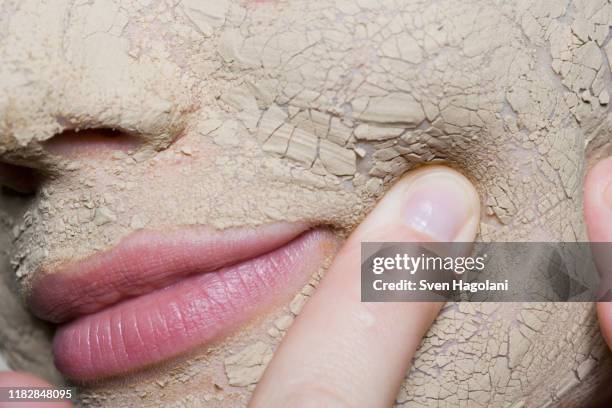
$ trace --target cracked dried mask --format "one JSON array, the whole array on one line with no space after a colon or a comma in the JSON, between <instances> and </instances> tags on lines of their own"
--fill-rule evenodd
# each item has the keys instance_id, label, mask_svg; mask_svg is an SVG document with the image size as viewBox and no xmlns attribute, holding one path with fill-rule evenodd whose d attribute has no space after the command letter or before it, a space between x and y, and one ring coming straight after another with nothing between
<instances>
[{"instance_id":1,"label":"cracked dried mask","mask_svg":"<svg viewBox=\"0 0 612 408\"><path fill-rule=\"evenodd\" d=\"M458 168L475 182L485 205L480 240L584 240L581 210L582 177L589 161L612 152L610 102L612 5L604 0L498 3L481 1L402 1L346 0L246 2L223 0L96 0L89 2L0 1L0 155L3 162L34 168L44 176L36 195L26 198L5 194L0 196L1 260L7 272L2 286L0 343L11 365L60 381L52 365L48 329L26 313L9 286L27 296L37 275L53 274L63 263L92 256L138 231L169 231L181 226L201 225L220 230L285 221L332 226L340 238L351 230L399 175L418 165L442 161ZM427 335L398 397L397 406L448 406L531 407L580 406L609 378L610 360L590 304L488 304L448 304ZM222 406L243 406L280 338L315 287L316 277L284 305L262 313L235 332L188 354L135 373L86 385L80 389L80 399L88 406L200 406L204 400Z\"/></svg>"}]
</instances>

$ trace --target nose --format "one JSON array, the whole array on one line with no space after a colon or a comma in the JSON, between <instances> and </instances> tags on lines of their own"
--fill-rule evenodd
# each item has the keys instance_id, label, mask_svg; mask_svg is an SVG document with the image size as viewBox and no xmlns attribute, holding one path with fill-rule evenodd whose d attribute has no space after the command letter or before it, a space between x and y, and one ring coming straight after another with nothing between
<instances>
[{"instance_id":1,"label":"nose","mask_svg":"<svg viewBox=\"0 0 612 408\"><path fill-rule=\"evenodd\" d=\"M100 129L74 130L67 130L42 143L42 147L49 155L67 159L101 160L110 159L117 151L126 152L133 151L143 144L143 139L137 135L114 129L102 128ZM44 167L38 161L28 164L27 160L21 160L18 165L14 163L4 162L0 159L0 185L20 193L34 193L43 179Z\"/></svg>"},{"instance_id":2,"label":"nose","mask_svg":"<svg viewBox=\"0 0 612 408\"><path fill-rule=\"evenodd\" d=\"M139 136L118 130L114 129L104 128L100 129L70 130L65 131L44 142L43 146L47 152L51 154L68 158L103 158L113 154L117 151L127 152L135 149L141 145L143 141Z\"/></svg>"},{"instance_id":3,"label":"nose","mask_svg":"<svg viewBox=\"0 0 612 408\"><path fill-rule=\"evenodd\" d=\"M4 186L17 192L28 194L34 192L38 185L40 177L39 173L34 169L27 167L0 162L0 186Z\"/></svg>"}]
</instances>

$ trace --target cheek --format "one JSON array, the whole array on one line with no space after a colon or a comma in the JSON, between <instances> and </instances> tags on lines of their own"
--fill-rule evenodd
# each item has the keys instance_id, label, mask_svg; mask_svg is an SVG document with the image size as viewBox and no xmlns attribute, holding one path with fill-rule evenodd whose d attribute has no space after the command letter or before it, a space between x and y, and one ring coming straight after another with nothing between
<instances>
[{"instance_id":1,"label":"cheek","mask_svg":"<svg viewBox=\"0 0 612 408\"><path fill-rule=\"evenodd\" d=\"M16 202L14 195L4 195L0 190L0 235L0 323L0 336L3 340L3 347L0 359L0 366L4 361L11 367L28 372L35 373L39 376L55 383L61 382L59 373L55 370L51 353L51 334L47 326L39 320L32 317L25 308L22 300L15 291L15 286L11 275L12 269L10 262L8 250L12 249L13 232L8 228L22 211L24 203ZM24 384L17 384L11 383L20 379L17 374L8 377L0 372L0 387L5 387Z\"/></svg>"},{"instance_id":2,"label":"cheek","mask_svg":"<svg viewBox=\"0 0 612 408\"><path fill-rule=\"evenodd\" d=\"M158 176L169 175L178 172L185 172L192 168L207 169L211 168L215 164L215 160L223 153L223 149L216 145L211 139L196 132L190 132L180 138L169 148L156 154L151 161L150 165ZM238 148L233 151L229 149L228 154L241 154Z\"/></svg>"}]
</instances>

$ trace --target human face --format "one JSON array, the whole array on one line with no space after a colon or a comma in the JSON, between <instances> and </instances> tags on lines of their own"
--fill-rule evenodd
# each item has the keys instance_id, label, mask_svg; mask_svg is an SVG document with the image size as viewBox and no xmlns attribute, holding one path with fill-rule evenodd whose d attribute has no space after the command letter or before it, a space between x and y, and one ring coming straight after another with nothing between
<instances>
[{"instance_id":1,"label":"human face","mask_svg":"<svg viewBox=\"0 0 612 408\"><path fill-rule=\"evenodd\" d=\"M362 1L272 2L184 1L179 3L164 1L99 1L83 4L30 1L3 4L0 81L0 152L5 162L36 168L45 176L36 194L26 199L10 218L21 218L11 230L13 268L24 297L45 317L57 321L96 309L89 304L53 317L41 306L51 294L36 295L37 280L54 276L59 283L74 270L91 269L78 261L97 260L136 241L157 242L166 249L174 242L186 243L220 241L254 226L256 238L240 238L251 254L245 259L223 252L227 262L252 262L262 248L285 248L307 228L326 227L311 242L278 290L250 300L251 313L220 315L213 335L196 333L197 344L181 343L177 355L167 350L130 363L84 372L72 369L82 361L61 341L54 342L62 370L80 384L81 399L94 405L121 406L143 401L164 406L177 401L195 405L213 399L228 406L243 405L286 327L316 285L318 275L340 239L353 228L394 180L413 166L442 161L460 169L477 184L485 207L480 237L484 240L583 240L580 196L587 153L594 157L610 151L606 82L611 75L604 56L609 15L591 3L574 7L536 2L500 6L471 2ZM501 407L526 400L540 406L569 394L578 395L575 372L586 385L600 374L604 343L593 335L596 326L590 304L462 304L448 306L426 337L398 401L406 404L441 400L455 406L461 399ZM0 313L11 324L4 329L7 338L18 332L12 308ZM14 366L30 352L13 342ZM131 277L145 278L149 263L131 270ZM112 296L99 301L105 306L125 299ZM86 280L96 285L103 275L92 273ZM152 292L137 285L138 300ZM571 338L560 342L557 333L571 333ZM188 252L208 255L201 245ZM167 284L165 267L157 285ZM127 253L130 265L136 262L134 251ZM155 252L144 243L137 250ZM42 341L34 330L31 341ZM36 347L50 350L49 342Z\"/></svg>"}]
</instances>

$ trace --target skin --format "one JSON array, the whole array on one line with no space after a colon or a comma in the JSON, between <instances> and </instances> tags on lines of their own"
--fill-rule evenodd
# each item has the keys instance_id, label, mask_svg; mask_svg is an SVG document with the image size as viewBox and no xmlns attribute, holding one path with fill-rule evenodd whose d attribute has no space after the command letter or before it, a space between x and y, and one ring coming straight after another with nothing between
<instances>
[{"instance_id":1,"label":"skin","mask_svg":"<svg viewBox=\"0 0 612 408\"><path fill-rule=\"evenodd\" d=\"M0 151L3 161L37 168L45 177L38 195L29 198L1 197L2 224L14 274L23 294L36 271L107 248L138 228L162 229L178 225L203 224L224 228L285 220L332 226L344 238L402 173L422 164L441 161L459 169L475 183L483 206L479 240L586 240L581 197L583 174L591 162L610 153L610 43L607 36L611 20L610 4L599 2L523 2L500 7L484 2L403 3L401 9L393 2L297 2L237 3L211 2L203 9L192 4L155 1L145 6L128 0L119 7L111 1L75 6L60 1L42 8L37 1L1 2L0 58L8 63L0 67ZM584 402L608 377L610 361L604 341L598 336L593 304L462 304L447 306L425 338L397 399L398 406L547 406ZM225 362L232 351L254 350L266 355L279 340L273 321L290 313L287 307L272 312L218 345L137 375L82 388L81 399L94 407L178 401L187 406L211 399L226 407L244 404L254 384L232 385ZM51 369L47 331L24 314L14 298L2 297L3 341L10 364L58 381ZM58 135L67 129L114 128L122 131L112 143L96 132ZM25 358L37 349L36 362Z\"/></svg>"}]
</instances>

